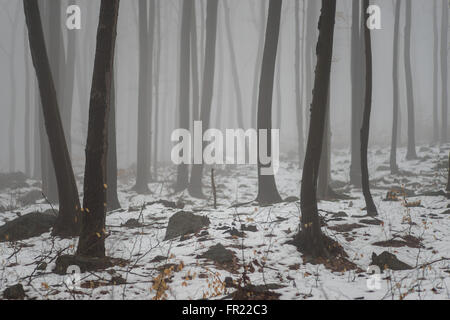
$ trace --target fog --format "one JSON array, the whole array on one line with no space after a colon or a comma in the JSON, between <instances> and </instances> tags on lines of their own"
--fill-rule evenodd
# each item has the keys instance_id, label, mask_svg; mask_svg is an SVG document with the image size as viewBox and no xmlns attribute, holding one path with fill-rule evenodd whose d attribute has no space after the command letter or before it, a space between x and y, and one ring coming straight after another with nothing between
<instances>
[{"instance_id":1,"label":"fog","mask_svg":"<svg viewBox=\"0 0 450 320\"><path fill-rule=\"evenodd\" d=\"M25 59L30 59L29 52L25 49L26 33L22 2L15 0L0 0L0 103L1 107L0 128L0 171L25 170L25 127L30 126L31 156L34 157L35 141L35 115L37 111L34 68L30 68L31 87L30 92L30 123L25 123L26 97L24 93L25 73ZM118 168L128 168L136 162L138 80L138 0L122 0L120 9L116 55ZM179 43L182 1L178 0L159 1L161 9L161 56L159 78L159 116L156 120L159 124L158 159L161 163L170 161L171 142L170 133L177 128ZM433 42L433 1L413 0L412 46L411 50L416 120L416 138L418 144L430 143L433 132L432 110ZM371 2L381 7L381 29L372 31L374 66L373 104L369 148L389 145L392 125L392 63L394 16L394 1L381 0ZM349 149L350 143L351 93L350 70L351 0L338 0L337 5L337 15L331 81L331 125L333 149ZM82 93L79 87L81 83L90 88L100 1L77 0L76 4L81 7L82 29L73 31L76 35L76 76L72 120L72 156L75 169L78 173L83 170L87 125L88 95ZM295 108L294 56L295 32L293 0L284 0L283 7L278 56L280 60L280 92L274 87L274 127L277 123L277 110L281 107L281 149L283 153L295 152L297 143ZM248 129L251 125L251 106L254 70L257 53L258 36L262 21L258 14L259 0L228 0L231 17L232 37L234 42L244 109L244 122ZM223 7L219 3L219 15L215 81L212 110L212 127L224 128L236 128L236 103L224 20ZM400 146L405 146L407 122L403 63L400 63L400 95L401 125ZM197 27L199 38L204 24L199 12L202 8L205 16L206 6L197 1ZM401 23L400 61L402 61L403 43L404 11L402 8ZM306 101L306 93L304 89L303 109L309 108L310 101ZM218 107L222 108L219 124L216 120ZM66 14L62 12L62 24L66 22ZM442 1L438 1L438 12L441 12ZM68 6L68 1L63 1L63 10ZM317 21L319 16L319 5L317 5ZM279 94L281 104L276 103ZM15 159L12 167L9 159ZM67 31L64 35L67 44ZM15 156L11 157L11 149Z\"/></svg>"}]
</instances>

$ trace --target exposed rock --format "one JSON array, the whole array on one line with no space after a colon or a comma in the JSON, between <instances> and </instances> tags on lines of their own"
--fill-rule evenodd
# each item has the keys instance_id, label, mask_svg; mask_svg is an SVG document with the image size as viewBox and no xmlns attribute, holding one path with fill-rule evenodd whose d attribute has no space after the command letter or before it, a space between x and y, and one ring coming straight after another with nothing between
<instances>
[{"instance_id":1,"label":"exposed rock","mask_svg":"<svg viewBox=\"0 0 450 320\"><path fill-rule=\"evenodd\" d=\"M233 262L234 254L231 250L228 250L220 243L212 247L206 252L203 254L198 257L208 259L220 264L228 264Z\"/></svg>"},{"instance_id":2,"label":"exposed rock","mask_svg":"<svg viewBox=\"0 0 450 320\"><path fill-rule=\"evenodd\" d=\"M35 189L26 193L26 194L19 198L19 202L23 205L25 206L35 204L37 200L43 199L42 192L43 191Z\"/></svg>"},{"instance_id":3,"label":"exposed rock","mask_svg":"<svg viewBox=\"0 0 450 320\"><path fill-rule=\"evenodd\" d=\"M203 227L209 226L210 221L207 217L195 215L189 212L180 211L173 215L169 220L164 240L169 240L175 238L179 236L183 236L187 234L196 233L200 231Z\"/></svg>"},{"instance_id":4,"label":"exposed rock","mask_svg":"<svg viewBox=\"0 0 450 320\"><path fill-rule=\"evenodd\" d=\"M383 223L383 222L377 219L361 219L360 222L368 225L382 225Z\"/></svg>"},{"instance_id":5,"label":"exposed rock","mask_svg":"<svg viewBox=\"0 0 450 320\"><path fill-rule=\"evenodd\" d=\"M141 223L136 219L129 219L123 224L121 225L128 228L136 228L143 227L143 224Z\"/></svg>"},{"instance_id":6,"label":"exposed rock","mask_svg":"<svg viewBox=\"0 0 450 320\"><path fill-rule=\"evenodd\" d=\"M13 173L0 173L0 190L7 189L7 188L11 189L15 189L24 187L28 187L28 185L26 182L26 177L24 173L20 172L17 172Z\"/></svg>"},{"instance_id":7,"label":"exposed rock","mask_svg":"<svg viewBox=\"0 0 450 320\"><path fill-rule=\"evenodd\" d=\"M3 297L4 299L19 300L23 300L25 297L25 292L22 285L20 284L19 284L6 288L3 293Z\"/></svg>"},{"instance_id":8,"label":"exposed rock","mask_svg":"<svg viewBox=\"0 0 450 320\"><path fill-rule=\"evenodd\" d=\"M236 228L233 228L229 230L224 232L224 233L228 233L233 237L245 237L245 233L237 230Z\"/></svg>"},{"instance_id":9,"label":"exposed rock","mask_svg":"<svg viewBox=\"0 0 450 320\"><path fill-rule=\"evenodd\" d=\"M412 267L405 263L399 260L395 255L390 253L386 251L385 251L380 254L381 255L376 255L374 252L372 255L372 260L371 264L374 265L378 266L381 270L383 270L387 268L393 270L408 270L412 269Z\"/></svg>"},{"instance_id":10,"label":"exposed rock","mask_svg":"<svg viewBox=\"0 0 450 320\"><path fill-rule=\"evenodd\" d=\"M49 231L53 225L56 220L56 216L53 215L46 212L45 213L35 212L24 215L8 222L4 225L0 227L0 242L11 241L18 241L27 239L38 236Z\"/></svg>"}]
</instances>

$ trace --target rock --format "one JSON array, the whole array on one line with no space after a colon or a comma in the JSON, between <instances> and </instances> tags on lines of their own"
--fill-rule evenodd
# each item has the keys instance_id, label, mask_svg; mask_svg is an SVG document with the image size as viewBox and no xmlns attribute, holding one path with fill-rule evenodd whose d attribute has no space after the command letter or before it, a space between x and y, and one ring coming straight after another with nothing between
<instances>
[{"instance_id":1,"label":"rock","mask_svg":"<svg viewBox=\"0 0 450 320\"><path fill-rule=\"evenodd\" d=\"M182 209L186 206L185 205L182 201L175 202L162 199L163 200L160 200L148 203L148 205L160 204L168 208L177 209Z\"/></svg>"},{"instance_id":2,"label":"rock","mask_svg":"<svg viewBox=\"0 0 450 320\"><path fill-rule=\"evenodd\" d=\"M23 205L25 206L35 204L37 200L43 199L42 192L43 191L35 189L30 191L23 196L19 198L19 202Z\"/></svg>"},{"instance_id":3,"label":"rock","mask_svg":"<svg viewBox=\"0 0 450 320\"><path fill-rule=\"evenodd\" d=\"M47 263L45 262L41 262L36 268L37 270L41 270L42 271L46 270L47 266Z\"/></svg>"},{"instance_id":4,"label":"rock","mask_svg":"<svg viewBox=\"0 0 450 320\"><path fill-rule=\"evenodd\" d=\"M395 255L390 253L386 251L385 251L380 254L381 255L376 255L374 252L372 255L372 260L371 265L375 265L377 266L382 270L386 269L387 268L393 270L408 270L413 269L412 267L405 263L399 260L398 259Z\"/></svg>"},{"instance_id":5,"label":"rock","mask_svg":"<svg viewBox=\"0 0 450 320\"><path fill-rule=\"evenodd\" d=\"M25 292L22 285L20 284L19 284L6 288L3 293L3 297L4 299L19 300L23 300L25 297Z\"/></svg>"},{"instance_id":6,"label":"rock","mask_svg":"<svg viewBox=\"0 0 450 320\"><path fill-rule=\"evenodd\" d=\"M233 262L234 254L231 250L227 250L221 243L218 244L210 248L208 251L198 257L201 258L208 259L220 264L228 264Z\"/></svg>"},{"instance_id":7,"label":"rock","mask_svg":"<svg viewBox=\"0 0 450 320\"><path fill-rule=\"evenodd\" d=\"M382 225L383 223L383 222L377 219L361 219L360 222L361 223L369 225Z\"/></svg>"},{"instance_id":8,"label":"rock","mask_svg":"<svg viewBox=\"0 0 450 320\"><path fill-rule=\"evenodd\" d=\"M129 219L123 224L121 225L128 228L136 228L143 227L143 224L141 223L136 219Z\"/></svg>"},{"instance_id":9,"label":"rock","mask_svg":"<svg viewBox=\"0 0 450 320\"><path fill-rule=\"evenodd\" d=\"M112 260L108 257L100 258L85 257L73 255L62 255L56 259L55 266L53 272L60 275L65 275L69 266L79 266L81 273L89 271L94 271L103 270L109 268L113 266Z\"/></svg>"},{"instance_id":10,"label":"rock","mask_svg":"<svg viewBox=\"0 0 450 320\"><path fill-rule=\"evenodd\" d=\"M246 225L242 225L242 229L243 231L256 232L258 231L257 227L255 225L251 225L247 226Z\"/></svg>"},{"instance_id":11,"label":"rock","mask_svg":"<svg viewBox=\"0 0 450 320\"><path fill-rule=\"evenodd\" d=\"M28 183L27 185L26 180L27 179L24 173L20 172L16 172L14 173L0 173L0 190L7 189L7 188L11 189L15 189L24 187L28 187Z\"/></svg>"},{"instance_id":12,"label":"rock","mask_svg":"<svg viewBox=\"0 0 450 320\"><path fill-rule=\"evenodd\" d=\"M207 217L195 215L189 212L180 211L174 214L169 220L164 241L167 240L173 239L177 237L192 233L196 233L200 231L204 227L209 226L210 221Z\"/></svg>"},{"instance_id":13,"label":"rock","mask_svg":"<svg viewBox=\"0 0 450 320\"><path fill-rule=\"evenodd\" d=\"M4 225L0 227L0 242L11 241L18 241L27 239L38 236L49 231L52 227L56 220L56 216L53 215L46 212L45 213L35 212L24 215L8 222Z\"/></svg>"},{"instance_id":14,"label":"rock","mask_svg":"<svg viewBox=\"0 0 450 320\"><path fill-rule=\"evenodd\" d=\"M245 233L243 232L238 231L236 228L233 228L229 230L224 232L224 233L228 233L233 237L245 237Z\"/></svg>"}]
</instances>

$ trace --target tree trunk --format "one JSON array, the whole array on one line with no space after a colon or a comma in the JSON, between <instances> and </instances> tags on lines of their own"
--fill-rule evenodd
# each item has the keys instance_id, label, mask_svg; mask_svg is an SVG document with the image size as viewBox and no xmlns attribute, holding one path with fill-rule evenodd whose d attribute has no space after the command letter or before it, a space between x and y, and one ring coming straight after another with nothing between
<instances>
[{"instance_id":1,"label":"tree trunk","mask_svg":"<svg viewBox=\"0 0 450 320\"><path fill-rule=\"evenodd\" d=\"M193 120L196 121L200 120L200 102L199 81L198 58L197 49L198 47L197 38L196 7L194 2L192 5L191 30L191 59L192 67L191 65L192 77L192 105L193 113L192 111Z\"/></svg>"},{"instance_id":2,"label":"tree trunk","mask_svg":"<svg viewBox=\"0 0 450 320\"><path fill-rule=\"evenodd\" d=\"M31 93L30 89L31 85L31 80L29 66L29 51L26 30L25 28L24 47L24 56L25 80L25 117L24 143L25 173L28 177L32 177L31 170L31 146L30 139L31 125L30 121L31 115Z\"/></svg>"},{"instance_id":3,"label":"tree trunk","mask_svg":"<svg viewBox=\"0 0 450 320\"><path fill-rule=\"evenodd\" d=\"M225 19L226 33L229 50L231 63L231 71L233 79L232 83L234 87L236 100L236 104L237 118L238 127L243 129L245 128L244 123L243 105L242 100L242 95L239 78L237 62L234 43L233 42L230 17L230 9L226 1L222 1L225 15Z\"/></svg>"},{"instance_id":4,"label":"tree trunk","mask_svg":"<svg viewBox=\"0 0 450 320\"><path fill-rule=\"evenodd\" d=\"M139 54L139 62L140 68L139 72L138 125L137 163L136 182L133 190L140 194L145 194L149 192L148 185L150 180L151 140L151 125L152 103L152 91L153 87L152 83L153 73L153 49L154 27L154 19L155 13L153 0L149 1L150 7L147 7L148 0L139 0L139 41L140 45Z\"/></svg>"},{"instance_id":5,"label":"tree trunk","mask_svg":"<svg viewBox=\"0 0 450 320\"><path fill-rule=\"evenodd\" d=\"M115 72L116 68L113 66L111 81L111 94L110 107L108 119L108 141L107 164L107 211L113 211L121 208L120 203L118 199L117 188L117 179L118 175L117 160L116 118L116 99Z\"/></svg>"},{"instance_id":6,"label":"tree trunk","mask_svg":"<svg viewBox=\"0 0 450 320\"><path fill-rule=\"evenodd\" d=\"M181 28L180 47L180 52L179 56L180 58L179 97L179 128L189 130L190 126L189 106L190 102L190 32L192 16L191 12L193 4L193 0L184 0L183 3ZM189 179L188 164L183 163L178 165L177 170L177 181L175 187L175 191L177 192L185 190L189 184Z\"/></svg>"},{"instance_id":7,"label":"tree trunk","mask_svg":"<svg viewBox=\"0 0 450 320\"><path fill-rule=\"evenodd\" d=\"M215 68L216 50L217 26L218 6L218 0L209 0L207 4L206 33L205 56L205 64L203 78L201 109L201 119L203 132L210 128L211 108L212 100L213 96ZM195 164L192 166L191 177L189 187L189 191L190 195L195 197L204 198L202 187L203 164ZM205 145L203 145L202 152L204 149Z\"/></svg>"},{"instance_id":8,"label":"tree trunk","mask_svg":"<svg viewBox=\"0 0 450 320\"><path fill-rule=\"evenodd\" d=\"M350 183L355 186L360 187L361 185L360 133L362 119L363 97L362 93L364 89L363 68L364 66L362 57L363 53L362 47L363 43L363 36L361 30L362 21L361 20L360 0L352 0L352 17L351 40L351 78L352 88L351 93L352 101L351 124L351 154L350 177Z\"/></svg>"},{"instance_id":9,"label":"tree trunk","mask_svg":"<svg viewBox=\"0 0 450 320\"><path fill-rule=\"evenodd\" d=\"M365 39L366 74L365 105L363 116L363 121L361 131L361 158L362 180L362 187L366 205L366 209L369 216L377 216L377 210L370 191L368 166L367 157L369 137L370 127L370 119L372 104L372 68L373 70L372 61L372 50L370 29L365 26L365 23L370 17L367 12L369 5L369 0L364 0L363 10L365 18L363 22L363 27Z\"/></svg>"},{"instance_id":10,"label":"tree trunk","mask_svg":"<svg viewBox=\"0 0 450 320\"><path fill-rule=\"evenodd\" d=\"M258 111L257 119L258 143L258 194L256 200L262 204L270 204L282 201L281 197L277 189L274 174L262 174L263 169L268 170L273 163L262 165L260 157L260 130L267 130L267 155L272 155L272 110L275 69L279 37L282 4L282 0L270 0L265 39L264 53L263 55L261 76L259 88Z\"/></svg>"},{"instance_id":11,"label":"tree trunk","mask_svg":"<svg viewBox=\"0 0 450 320\"><path fill-rule=\"evenodd\" d=\"M408 117L408 137L407 152L406 159L408 160L417 159L417 156L415 146L415 126L414 101L413 82L411 66L411 37L412 15L412 1L406 1L406 11L405 34L405 40L404 57L406 77L406 90Z\"/></svg>"},{"instance_id":12,"label":"tree trunk","mask_svg":"<svg viewBox=\"0 0 450 320\"><path fill-rule=\"evenodd\" d=\"M321 158L320 158L318 182L317 191L317 195L318 199L323 200L328 200L332 195L330 184L331 170L331 128L330 103L331 99L330 88L327 97L327 105L324 136L323 137ZM328 86L331 87L331 82Z\"/></svg>"},{"instance_id":13,"label":"tree trunk","mask_svg":"<svg viewBox=\"0 0 450 320\"><path fill-rule=\"evenodd\" d=\"M439 129L438 108L439 110L438 103L438 79L439 57L438 59L439 53L439 47L438 24L438 14L437 1L434 1L433 14L433 38L434 42L433 53L433 139L433 143L437 143L439 140Z\"/></svg>"},{"instance_id":14,"label":"tree trunk","mask_svg":"<svg viewBox=\"0 0 450 320\"><path fill-rule=\"evenodd\" d=\"M155 113L154 120L155 118L154 125L153 161L154 179L158 180L158 155L159 140L158 142L159 134L159 124L160 102L160 73L161 65L160 67L161 55L161 14L161 10L160 1L156 1L156 29L157 27L156 36L156 44L155 71L155 104L154 109Z\"/></svg>"},{"instance_id":15,"label":"tree trunk","mask_svg":"<svg viewBox=\"0 0 450 320\"><path fill-rule=\"evenodd\" d=\"M86 161L84 187L84 198L83 202L84 212L82 216L82 227L76 255L101 258L105 256L105 241L106 233L105 228L107 188L107 165L108 143L108 121L111 104L113 75L113 67L119 6L119 0L101 0L99 23L97 34L97 43L94 66L89 112L88 135L86 149Z\"/></svg>"},{"instance_id":16,"label":"tree trunk","mask_svg":"<svg viewBox=\"0 0 450 320\"><path fill-rule=\"evenodd\" d=\"M295 90L296 112L297 126L298 146L299 162L301 167L303 165L304 157L304 144L303 121L303 104L302 106L303 98L303 81L301 81L301 73L303 73L303 67L305 67L301 65L301 51L300 40L303 44L305 38L301 39L300 30L300 1L295 1L295 62L294 66L295 72ZM305 6L306 0L303 1Z\"/></svg>"},{"instance_id":17,"label":"tree trunk","mask_svg":"<svg viewBox=\"0 0 450 320\"><path fill-rule=\"evenodd\" d=\"M39 8L36 0L23 0L24 8L33 63L37 75L42 103L42 107L46 130L49 142L52 160L55 165L56 178L58 189L58 195L60 200L58 217L52 232L54 236L68 237L78 235L80 228L80 206L77 188L69 154L65 138L58 106L57 97L50 68L49 60L47 55Z\"/></svg>"},{"instance_id":18,"label":"tree trunk","mask_svg":"<svg viewBox=\"0 0 450 320\"><path fill-rule=\"evenodd\" d=\"M302 177L301 194L301 220L300 229L295 239L296 244L300 247L305 254L316 256L324 256L328 255L327 245L321 230L318 212L316 192L319 166L322 152L323 137L325 132L325 127L327 108L327 100L329 89L332 57L333 51L334 28L336 11L336 1L332 0L322 0L322 9L319 24L319 37L317 45L317 63L311 111L311 116L305 161Z\"/></svg>"},{"instance_id":19,"label":"tree trunk","mask_svg":"<svg viewBox=\"0 0 450 320\"><path fill-rule=\"evenodd\" d=\"M441 70L442 92L442 117L441 138L441 142L444 143L448 142L447 132L448 118L448 61L448 23L449 9L448 0L443 0L442 3L441 38Z\"/></svg>"},{"instance_id":20,"label":"tree trunk","mask_svg":"<svg viewBox=\"0 0 450 320\"><path fill-rule=\"evenodd\" d=\"M393 57L393 116L392 135L390 157L390 166L391 174L398 174L397 155L397 143L398 125L399 103L399 68L398 63L399 53L400 19L401 1L397 0L395 8L395 24L394 28Z\"/></svg>"},{"instance_id":21,"label":"tree trunk","mask_svg":"<svg viewBox=\"0 0 450 320\"><path fill-rule=\"evenodd\" d=\"M264 47L265 26L264 24L266 20L266 12L267 4L266 0L262 0L260 8L260 18L261 24L259 28L259 34L257 48L257 54L256 59L253 79L252 100L251 108L252 108L251 118L252 128L255 128L257 124L258 92L259 88L258 87L258 79L259 79L262 66L263 53Z\"/></svg>"}]
</instances>

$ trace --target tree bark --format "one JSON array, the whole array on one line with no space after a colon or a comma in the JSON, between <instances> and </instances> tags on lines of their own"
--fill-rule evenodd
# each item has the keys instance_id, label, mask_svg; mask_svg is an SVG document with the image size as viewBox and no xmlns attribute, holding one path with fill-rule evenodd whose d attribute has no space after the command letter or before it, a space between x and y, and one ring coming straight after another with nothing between
<instances>
[{"instance_id":1,"label":"tree bark","mask_svg":"<svg viewBox=\"0 0 450 320\"><path fill-rule=\"evenodd\" d=\"M105 256L105 242L106 232L105 228L107 188L107 165L108 143L108 121L111 104L113 75L113 67L119 6L119 0L101 0L99 23L97 34L97 42L94 66L92 86L90 98L88 134L86 149L86 161L84 187L84 198L83 203L84 211L82 217L82 227L76 255L101 258Z\"/></svg>"},{"instance_id":2,"label":"tree bark","mask_svg":"<svg viewBox=\"0 0 450 320\"><path fill-rule=\"evenodd\" d=\"M265 39L264 54L263 53L262 68L259 88L258 111L257 119L258 143L258 194L256 200L262 204L270 204L282 201L281 197L277 189L274 174L266 175L261 174L263 168L269 169L272 164L262 165L260 157L260 130L267 130L267 155L272 155L272 110L275 68L277 56L282 4L282 0L270 0Z\"/></svg>"},{"instance_id":3,"label":"tree bark","mask_svg":"<svg viewBox=\"0 0 450 320\"><path fill-rule=\"evenodd\" d=\"M209 0L207 4L206 33L205 56L205 65L204 69L202 91L201 110L201 114L200 116L203 130L205 131L210 127L211 109L212 100L213 96L215 68L216 50L217 26L218 6L218 0ZM189 187L189 192L192 197L205 198L202 189L203 164L195 164L192 166L191 177ZM206 144L203 144L202 152L204 149Z\"/></svg>"},{"instance_id":4,"label":"tree bark","mask_svg":"<svg viewBox=\"0 0 450 320\"><path fill-rule=\"evenodd\" d=\"M235 50L232 34L230 16L230 9L226 1L222 1L224 9L225 19L226 33L229 50L231 63L231 71L233 79L232 83L234 87L236 100L236 104L237 118L238 127L243 129L245 128L244 123L244 119L243 108L241 87L240 85L236 55Z\"/></svg>"},{"instance_id":5,"label":"tree bark","mask_svg":"<svg viewBox=\"0 0 450 320\"><path fill-rule=\"evenodd\" d=\"M391 141L390 162L390 166L391 174L398 174L397 155L397 142L398 126L399 104L399 67L398 65L399 53L400 19L401 1L397 0L395 7L395 17L393 50L393 114L392 137Z\"/></svg>"},{"instance_id":6,"label":"tree bark","mask_svg":"<svg viewBox=\"0 0 450 320\"><path fill-rule=\"evenodd\" d=\"M295 72L295 89L296 113L297 125L298 147L299 161L301 168L304 160L304 153L303 112L303 104L302 106L303 98L303 81L301 81L301 74L304 72L303 67L305 67L301 65L301 49L300 42L304 43L304 39L301 39L300 30L300 1L295 1L295 62L294 66ZM306 0L304 0L303 3L305 6Z\"/></svg>"},{"instance_id":7,"label":"tree bark","mask_svg":"<svg viewBox=\"0 0 450 320\"><path fill-rule=\"evenodd\" d=\"M406 1L406 12L405 35L405 39L404 58L406 78L406 90L408 117L408 137L407 152L406 159L408 160L417 159L415 144L415 128L414 99L413 82L411 66L411 38L412 16L412 1Z\"/></svg>"},{"instance_id":8,"label":"tree bark","mask_svg":"<svg viewBox=\"0 0 450 320\"><path fill-rule=\"evenodd\" d=\"M442 0L442 9L441 32L441 70L442 92L442 115L441 138L441 142L444 143L448 142L448 135L447 137L448 129L447 130L448 122L448 63L448 27L449 5L447 0Z\"/></svg>"},{"instance_id":9,"label":"tree bark","mask_svg":"<svg viewBox=\"0 0 450 320\"><path fill-rule=\"evenodd\" d=\"M56 178L58 189L58 194L60 202L59 207L59 214L52 232L54 236L68 237L78 235L80 230L80 206L77 188L69 154L65 138L54 85L46 49L41 19L37 0L24 0L23 2L33 63L38 81L42 103L42 107L46 130L49 142L52 160L55 165Z\"/></svg>"},{"instance_id":10,"label":"tree bark","mask_svg":"<svg viewBox=\"0 0 450 320\"><path fill-rule=\"evenodd\" d=\"M153 73L153 53L154 21L155 11L154 1L139 0L139 41L140 45L139 54L139 62L140 68L139 72L138 125L137 162L136 183L133 190L140 194L145 194L149 192L148 185L150 180L151 140L151 126L152 104L152 91L153 87L152 83Z\"/></svg>"},{"instance_id":11,"label":"tree bark","mask_svg":"<svg viewBox=\"0 0 450 320\"><path fill-rule=\"evenodd\" d=\"M350 177L350 183L355 186L360 187L361 185L361 176L360 141L360 132L362 120L363 98L364 82L363 69L364 65L362 57L363 55L363 48L362 48L364 41L361 29L361 4L360 0L352 0L352 16L351 39L351 80L352 86L351 95L352 99L351 126L351 154Z\"/></svg>"},{"instance_id":12,"label":"tree bark","mask_svg":"<svg viewBox=\"0 0 450 320\"><path fill-rule=\"evenodd\" d=\"M366 21L368 21L369 17L367 11L369 7L369 0L364 0L364 4L363 9L365 18L363 22L363 26L365 41L366 72L365 105L363 116L363 119L361 131L361 158L362 180L362 187L365 200L367 213L371 216L376 216L378 213L370 191L368 166L367 157L370 127L370 118L372 106L372 75L373 77L372 68L373 70L372 61L372 50L370 29L365 26Z\"/></svg>"},{"instance_id":13,"label":"tree bark","mask_svg":"<svg viewBox=\"0 0 450 320\"><path fill-rule=\"evenodd\" d=\"M190 105L190 55L191 51L190 46L190 32L192 16L191 12L193 4L193 0L184 0L183 2L180 43L180 62L179 67L180 71L179 84L179 128L189 130L190 126L189 103ZM185 190L189 184L189 179L188 164L183 163L178 165L177 170L177 181L175 187L175 191L177 192Z\"/></svg>"},{"instance_id":14,"label":"tree bark","mask_svg":"<svg viewBox=\"0 0 450 320\"><path fill-rule=\"evenodd\" d=\"M258 84L258 79L259 79L262 66L263 53L264 47L265 25L264 24L266 20L266 12L267 4L266 0L261 0L263 1L258 1L261 3L259 16L260 15L261 24L259 28L259 34L257 48L257 54L256 59L253 79L252 100L251 108L252 108L251 118L252 128L255 128L257 124L258 92L259 89Z\"/></svg>"},{"instance_id":15,"label":"tree bark","mask_svg":"<svg viewBox=\"0 0 450 320\"><path fill-rule=\"evenodd\" d=\"M332 0L322 0L322 9L319 24L319 37L317 45L317 62L311 111L311 116L305 161L302 177L301 194L301 222L298 233L295 239L296 243L302 250L306 254L318 257L328 255L327 245L321 230L318 212L316 191L319 167L322 151L323 138L325 130L327 103L330 81L331 66L333 50L334 30L336 10L336 1Z\"/></svg>"},{"instance_id":16,"label":"tree bark","mask_svg":"<svg viewBox=\"0 0 450 320\"><path fill-rule=\"evenodd\" d=\"M433 51L433 139L433 143L437 143L439 140L439 129L438 108L439 110L438 103L438 87L439 49L438 21L438 14L437 1L434 1L433 10L433 44L434 42Z\"/></svg>"},{"instance_id":17,"label":"tree bark","mask_svg":"<svg viewBox=\"0 0 450 320\"><path fill-rule=\"evenodd\" d=\"M110 109L108 119L108 141L107 164L107 210L109 211L113 211L121 208L120 203L118 199L117 188L117 179L118 175L117 160L116 118L116 89L115 72L114 61L113 66L111 81L111 92Z\"/></svg>"}]
</instances>

